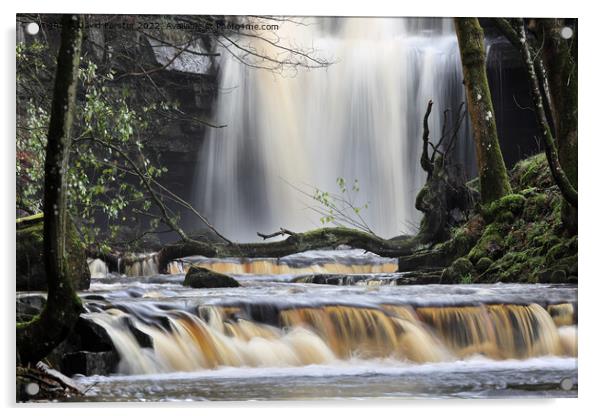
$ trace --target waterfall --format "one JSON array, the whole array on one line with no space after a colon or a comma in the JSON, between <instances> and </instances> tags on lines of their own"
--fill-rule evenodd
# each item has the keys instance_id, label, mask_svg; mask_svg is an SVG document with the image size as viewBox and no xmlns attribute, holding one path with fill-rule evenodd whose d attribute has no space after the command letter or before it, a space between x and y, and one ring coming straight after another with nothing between
<instances>
[{"instance_id":1,"label":"waterfall","mask_svg":"<svg viewBox=\"0 0 602 416\"><path fill-rule=\"evenodd\" d=\"M435 101L430 123L433 141L439 139L444 109L455 113L464 96L461 67L452 19L398 18L317 18L304 27L284 21L277 33L282 42L303 47L308 45L333 64L323 68L275 73L245 66L223 49L219 73L219 89L214 120L228 127L208 130L200 150L195 189L198 206L222 232L237 240L255 241L257 231L270 232L281 226L296 230L306 230L320 226L320 215L309 209L317 203L304 195L297 188L312 194L315 187L332 193L338 191L336 181L340 176L350 184L357 180L359 190L354 196L357 205L369 204L362 214L370 228L383 237L415 232L420 220L419 212L414 207L415 196L424 183L425 175L420 166L422 119L428 100ZM468 130L465 124L460 131L460 144L456 150L464 163L471 164ZM276 54L274 48L256 39L250 45L267 54Z\"/></svg>"},{"instance_id":2,"label":"waterfall","mask_svg":"<svg viewBox=\"0 0 602 416\"><path fill-rule=\"evenodd\" d=\"M109 272L108 267L105 262L100 259L88 259L87 261L90 272L91 278L101 278L106 277Z\"/></svg>"},{"instance_id":3,"label":"waterfall","mask_svg":"<svg viewBox=\"0 0 602 416\"><path fill-rule=\"evenodd\" d=\"M562 326L557 326L547 310L537 304L522 305L502 304L467 306L435 306L423 307L384 304L377 307L334 305L301 306L266 304L249 304L226 306L201 306L193 308L165 310L165 305L137 304L130 307L121 305L104 310L86 313L83 317L105 328L120 357L119 372L126 374L157 373L179 371L195 371L226 366L239 367L287 367L340 362L355 359L390 359L419 363L449 361L467 358L479 354L494 359L521 359L540 356L577 356L577 331L574 319L567 319ZM134 330L148 335L152 341L152 347L140 345Z\"/></svg>"},{"instance_id":4,"label":"waterfall","mask_svg":"<svg viewBox=\"0 0 602 416\"><path fill-rule=\"evenodd\" d=\"M124 274L127 276L151 276L159 274L157 258L157 253L137 253L129 255L123 262L124 264Z\"/></svg>"},{"instance_id":5,"label":"waterfall","mask_svg":"<svg viewBox=\"0 0 602 416\"><path fill-rule=\"evenodd\" d=\"M173 261L168 264L168 273L173 274L186 273L191 265L196 265L220 273L237 274L276 275L287 274L296 275L322 273L354 274L369 273L392 273L397 271L398 267L397 259L383 257L358 249L351 250L338 250L334 251L320 250L313 250L278 258L209 258L201 256L189 257Z\"/></svg>"}]
</instances>

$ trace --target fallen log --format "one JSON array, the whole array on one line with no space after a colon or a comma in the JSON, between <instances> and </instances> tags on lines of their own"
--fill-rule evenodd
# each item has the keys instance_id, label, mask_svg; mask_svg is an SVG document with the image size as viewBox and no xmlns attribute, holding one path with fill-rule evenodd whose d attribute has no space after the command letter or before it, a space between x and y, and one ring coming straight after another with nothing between
<instances>
[{"instance_id":1,"label":"fallen log","mask_svg":"<svg viewBox=\"0 0 602 416\"><path fill-rule=\"evenodd\" d=\"M165 246L156 254L160 273L166 272L168 263L178 258L198 255L215 258L233 257L242 258L278 258L305 251L320 249L335 249L339 246L344 245L365 250L384 257L398 257L410 254L423 243L422 238L418 237L412 237L405 239L384 239L363 231L341 227L318 229L302 233L292 233L284 240L266 243L234 243L230 244L222 243L208 243L197 241L182 241Z\"/></svg>"}]
</instances>

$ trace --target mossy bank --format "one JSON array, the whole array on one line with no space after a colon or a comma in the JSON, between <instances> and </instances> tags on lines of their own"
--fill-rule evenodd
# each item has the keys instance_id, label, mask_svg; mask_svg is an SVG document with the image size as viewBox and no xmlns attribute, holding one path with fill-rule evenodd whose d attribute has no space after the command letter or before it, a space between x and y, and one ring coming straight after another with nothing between
<instances>
[{"instance_id":1,"label":"mossy bank","mask_svg":"<svg viewBox=\"0 0 602 416\"><path fill-rule=\"evenodd\" d=\"M539 154L517 163L509 173L513 192L489 204L479 206L467 222L454 230L452 239L433 248L447 255L441 283L482 283L505 282L534 283L576 283L578 279L577 257L578 235L572 235L563 225L561 216L562 197L550 174L545 155Z\"/></svg>"}]
</instances>

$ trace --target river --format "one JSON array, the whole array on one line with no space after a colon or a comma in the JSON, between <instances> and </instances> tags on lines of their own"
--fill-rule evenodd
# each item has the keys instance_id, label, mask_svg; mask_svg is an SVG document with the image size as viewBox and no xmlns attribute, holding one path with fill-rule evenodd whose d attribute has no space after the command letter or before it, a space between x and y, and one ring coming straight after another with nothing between
<instances>
[{"instance_id":1,"label":"river","mask_svg":"<svg viewBox=\"0 0 602 416\"><path fill-rule=\"evenodd\" d=\"M116 375L75 376L88 391L85 401L261 400L426 397L577 397L577 287L569 285L519 284L437 285L396 285L400 274L388 272L370 273L370 268L387 269L388 260L352 251L305 253L276 261L262 260L262 273L232 274L241 284L241 288L193 289L182 286L184 274L139 276L95 275L90 290L82 294L87 311L84 316L107 329L121 357ZM320 271L335 267L340 271L349 266L364 270L353 279L341 279L338 285L301 283L308 268ZM241 262L194 258L188 260L210 267L241 271ZM141 348L131 326L151 337L153 348ZM268 274L281 271L284 265L289 273Z\"/></svg>"}]
</instances>

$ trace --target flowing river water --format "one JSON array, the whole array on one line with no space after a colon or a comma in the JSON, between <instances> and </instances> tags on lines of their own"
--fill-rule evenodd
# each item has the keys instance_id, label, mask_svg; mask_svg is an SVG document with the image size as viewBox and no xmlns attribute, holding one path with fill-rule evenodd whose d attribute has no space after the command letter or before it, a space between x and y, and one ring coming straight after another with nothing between
<instances>
[{"instance_id":1,"label":"flowing river water","mask_svg":"<svg viewBox=\"0 0 602 416\"><path fill-rule=\"evenodd\" d=\"M76 380L88 389L87 401L258 400L423 397L475 397L536 396L575 397L577 393L577 286L506 284L478 285L397 285L400 275L391 271L396 261L353 250L307 252L277 260L264 259L247 262L231 259L217 261L198 257L171 264L171 275L125 276L95 273L90 290L82 294L89 319L107 330L121 358L116 375L76 376ZM242 285L236 288L192 289L182 285L188 263L200 263L206 267L231 273ZM305 283L307 273L338 273L333 285ZM151 337L153 347L142 348L136 336L139 331Z\"/></svg>"}]
</instances>

